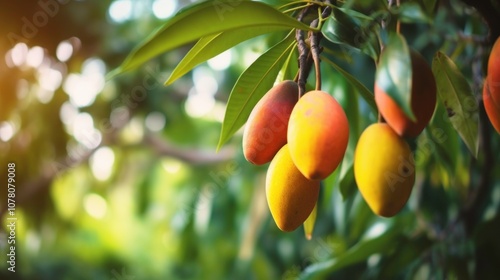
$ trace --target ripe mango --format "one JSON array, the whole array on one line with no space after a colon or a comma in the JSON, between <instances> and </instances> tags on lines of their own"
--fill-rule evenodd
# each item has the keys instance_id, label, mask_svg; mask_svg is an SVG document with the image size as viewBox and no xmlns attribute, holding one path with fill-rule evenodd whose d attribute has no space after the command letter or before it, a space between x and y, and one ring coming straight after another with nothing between
<instances>
[{"instance_id":1,"label":"ripe mango","mask_svg":"<svg viewBox=\"0 0 500 280\"><path fill-rule=\"evenodd\" d=\"M355 180L357 184L358 188L364 199L375 214L386 217L391 217L398 213L405 205L411 193L415 180L415 167L413 158L408 144L386 123L377 123L369 126L361 135L359 139L355 150L354 167Z\"/></svg>"},{"instance_id":2,"label":"ripe mango","mask_svg":"<svg viewBox=\"0 0 500 280\"><path fill-rule=\"evenodd\" d=\"M271 214L277 226L283 231L289 232L294 230L300 226L308 218L316 204L318 198L320 187L320 182L309 180L303 176L294 164L291 158L288 143L280 149L271 162L266 175L266 195Z\"/></svg>"},{"instance_id":3,"label":"ripe mango","mask_svg":"<svg viewBox=\"0 0 500 280\"><path fill-rule=\"evenodd\" d=\"M492 48L488 61L487 80L489 87L489 93L491 97L496 105L496 107L500 107L500 36L496 41Z\"/></svg>"},{"instance_id":4,"label":"ripe mango","mask_svg":"<svg viewBox=\"0 0 500 280\"><path fill-rule=\"evenodd\" d=\"M432 117L436 106L436 95L437 89L435 79L431 69L423 57L417 52L412 50L410 51L412 70L411 105L412 111L417 121L412 121L389 95L375 83L374 92L376 104L381 114L385 120L400 136L407 137L416 137L421 133Z\"/></svg>"},{"instance_id":5,"label":"ripe mango","mask_svg":"<svg viewBox=\"0 0 500 280\"><path fill-rule=\"evenodd\" d=\"M243 152L246 159L251 163L258 165L264 164L270 162L282 146L287 143L287 130L290 114L298 99L298 86L295 82L287 80L280 83L269 90L258 102L251 112L244 130L243 139Z\"/></svg>"},{"instance_id":6,"label":"ripe mango","mask_svg":"<svg viewBox=\"0 0 500 280\"><path fill-rule=\"evenodd\" d=\"M294 108L290 117L287 137L290 148L291 157L296 166L305 177L311 180L322 180L329 176L337 167L342 160L348 144L349 132L348 120L342 107L334 98L325 92L321 91L310 91L301 97Z\"/></svg>"},{"instance_id":7,"label":"ripe mango","mask_svg":"<svg viewBox=\"0 0 500 280\"><path fill-rule=\"evenodd\" d=\"M491 123L497 132L500 133L500 107L498 103L496 103L491 93L491 87L489 86L488 79L486 79L483 89L483 103L488 117Z\"/></svg>"}]
</instances>

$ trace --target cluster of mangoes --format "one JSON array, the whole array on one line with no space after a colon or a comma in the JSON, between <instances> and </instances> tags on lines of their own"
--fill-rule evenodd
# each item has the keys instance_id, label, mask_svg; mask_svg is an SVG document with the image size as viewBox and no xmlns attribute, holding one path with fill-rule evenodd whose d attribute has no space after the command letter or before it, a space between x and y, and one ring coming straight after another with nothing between
<instances>
[{"instance_id":1,"label":"cluster of mangoes","mask_svg":"<svg viewBox=\"0 0 500 280\"><path fill-rule=\"evenodd\" d=\"M425 60L418 52L411 49L410 53L412 68L412 77L410 99L412 111L415 117L415 121L409 118L391 97L375 83L374 92L376 105L385 122L379 122L368 127L359 138L355 151L354 170L355 179L361 194L374 213L381 216L390 217L398 213L405 205L411 193L415 180L415 162L409 146L405 139L417 137L423 130L429 122L434 112L436 104L436 83L431 69Z\"/></svg>"},{"instance_id":2,"label":"cluster of mangoes","mask_svg":"<svg viewBox=\"0 0 500 280\"><path fill-rule=\"evenodd\" d=\"M243 136L243 150L245 158L250 162L257 165L264 164L271 161L266 175L266 195L271 214L278 227L284 231L292 231L304 223L315 207L320 189L320 181L326 178L335 170L342 160L347 147L349 132L347 117L341 105L330 95L325 92L317 90L308 92L299 98L298 84L293 81L284 81L271 88L256 105L250 115Z\"/></svg>"},{"instance_id":3,"label":"cluster of mangoes","mask_svg":"<svg viewBox=\"0 0 500 280\"><path fill-rule=\"evenodd\" d=\"M483 89L483 103L488 117L491 123L497 132L500 133L500 36L496 41L490 53L489 60L488 58L487 75Z\"/></svg>"},{"instance_id":4,"label":"cluster of mangoes","mask_svg":"<svg viewBox=\"0 0 500 280\"><path fill-rule=\"evenodd\" d=\"M348 144L349 132L348 120L343 109L331 95L319 90L309 91L300 98L297 82L287 80L278 84L268 91L252 110L243 134L243 150L245 158L253 164L260 165L270 162L266 178L266 196L272 216L278 227L284 231L293 231L302 224L311 214L316 205L320 189L320 181L326 178L338 167L344 156ZM406 139L417 137L428 124L432 117L436 106L436 82L430 66L418 52L410 50L412 73L410 99L414 120L408 117L393 99L375 82L374 89L374 96L382 121L371 125L364 130L357 143L354 156L354 176L361 195L375 214L386 217L394 216L404 207L411 193L415 180L415 160ZM488 72L483 91L484 105L489 118L495 129L500 133L500 39L497 39L489 58Z\"/></svg>"}]
</instances>

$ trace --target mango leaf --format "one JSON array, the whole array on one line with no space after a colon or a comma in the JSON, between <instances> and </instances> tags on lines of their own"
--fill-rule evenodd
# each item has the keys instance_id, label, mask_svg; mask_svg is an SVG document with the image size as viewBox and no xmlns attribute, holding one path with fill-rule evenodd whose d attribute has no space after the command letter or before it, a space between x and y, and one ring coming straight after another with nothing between
<instances>
[{"instance_id":1,"label":"mango leaf","mask_svg":"<svg viewBox=\"0 0 500 280\"><path fill-rule=\"evenodd\" d=\"M375 83L394 100L403 111L410 119L415 120L415 117L412 111L411 106L412 70L409 47L408 47L405 39L401 34L391 33L387 44L381 54L379 63L376 72Z\"/></svg>"},{"instance_id":2,"label":"mango leaf","mask_svg":"<svg viewBox=\"0 0 500 280\"><path fill-rule=\"evenodd\" d=\"M398 238L400 231L397 226L393 226L384 233L374 238L365 239L360 241L346 252L338 257L324 262L313 264L306 268L300 276L300 279L326 279L326 276L345 267L365 260L373 254L379 253L383 254L392 248L396 238Z\"/></svg>"},{"instance_id":3,"label":"mango leaf","mask_svg":"<svg viewBox=\"0 0 500 280\"><path fill-rule=\"evenodd\" d=\"M421 2L425 9L428 14L430 14L434 13L437 2L437 0L422 0L418 1Z\"/></svg>"},{"instance_id":4,"label":"mango leaf","mask_svg":"<svg viewBox=\"0 0 500 280\"><path fill-rule=\"evenodd\" d=\"M179 12L155 32L133 50L124 61L120 67L108 74L108 78L126 71L136 68L159 54L166 52L203 37L231 30L248 27L254 27L271 28L268 30L275 30L279 27L284 30L292 28L296 28L310 31L310 27L262 2L246 1L216 0L203 2L189 6Z\"/></svg>"},{"instance_id":5,"label":"mango leaf","mask_svg":"<svg viewBox=\"0 0 500 280\"><path fill-rule=\"evenodd\" d=\"M280 74L278 78L281 80L294 80L298 72L298 53L295 47L295 46L290 49L290 50L289 54L280 72Z\"/></svg>"},{"instance_id":6,"label":"mango leaf","mask_svg":"<svg viewBox=\"0 0 500 280\"><path fill-rule=\"evenodd\" d=\"M374 96L372 92L365 87L360 81L346 71L342 69L342 68L327 57L325 56L321 56L321 59L327 63L340 73L358 92L361 96L367 103L372 110L375 115L376 115L378 111L374 100Z\"/></svg>"},{"instance_id":7,"label":"mango leaf","mask_svg":"<svg viewBox=\"0 0 500 280\"><path fill-rule=\"evenodd\" d=\"M421 5L415 2L406 2L398 6L393 6L390 11L395 14L397 18L402 22L409 23L429 23L433 20L429 17L423 9Z\"/></svg>"},{"instance_id":8,"label":"mango leaf","mask_svg":"<svg viewBox=\"0 0 500 280\"><path fill-rule=\"evenodd\" d=\"M348 45L365 53L375 60L377 60L380 50L379 44L376 35L377 33L375 29L379 25L373 24L374 20L365 15L358 13L353 15L351 11L348 13L341 9L337 8L333 8L331 16L325 22L322 32L325 38L334 43Z\"/></svg>"},{"instance_id":9,"label":"mango leaf","mask_svg":"<svg viewBox=\"0 0 500 280\"><path fill-rule=\"evenodd\" d=\"M423 144L423 152L432 153L438 163L444 166L449 174L453 176L456 173L458 160L458 155L460 152L459 139L447 115L446 110L442 102L438 102L437 104L435 113L426 130L428 136L435 149L429 151L425 150L428 145Z\"/></svg>"},{"instance_id":10,"label":"mango leaf","mask_svg":"<svg viewBox=\"0 0 500 280\"><path fill-rule=\"evenodd\" d=\"M206 36L201 38L190 50L179 63L173 71L165 83L167 85L172 84L173 82L187 73L196 66L244 41L269 32L281 30L283 28L274 26L268 27L256 26L258 27L248 27L226 31L221 33Z\"/></svg>"},{"instance_id":11,"label":"mango leaf","mask_svg":"<svg viewBox=\"0 0 500 280\"><path fill-rule=\"evenodd\" d=\"M294 46L294 34L292 31L287 37L277 44L272 47L252 63L239 77L230 94L226 109L221 132L217 149L218 149L245 123L252 109L261 98L273 85L280 70L289 54L290 49Z\"/></svg>"},{"instance_id":12,"label":"mango leaf","mask_svg":"<svg viewBox=\"0 0 500 280\"><path fill-rule=\"evenodd\" d=\"M453 126L460 136L474 157L477 157L478 151L478 127L479 117L478 112L479 108L471 88L466 79L452 60L441 52L437 52L433 59L432 70L436 79L439 100L443 103L449 118Z\"/></svg>"}]
</instances>

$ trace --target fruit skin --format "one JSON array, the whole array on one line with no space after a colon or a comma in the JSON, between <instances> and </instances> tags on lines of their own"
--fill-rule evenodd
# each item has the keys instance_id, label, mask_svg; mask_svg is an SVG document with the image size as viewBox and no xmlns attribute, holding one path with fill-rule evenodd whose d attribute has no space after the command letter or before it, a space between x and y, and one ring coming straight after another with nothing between
<instances>
[{"instance_id":1,"label":"fruit skin","mask_svg":"<svg viewBox=\"0 0 500 280\"><path fill-rule=\"evenodd\" d=\"M243 152L246 159L253 164L260 165L270 162L281 147L287 143L287 130L290 114L298 99L298 86L295 82L287 80L280 83L269 90L258 102L251 112L244 130L243 139Z\"/></svg>"},{"instance_id":2,"label":"fruit skin","mask_svg":"<svg viewBox=\"0 0 500 280\"><path fill-rule=\"evenodd\" d=\"M363 132L358 141L355 152L354 165L354 170L355 180L364 199L375 214L385 217L391 217L398 213L405 205L411 193L415 180L415 172L414 161L409 146L388 124L382 123L377 123L371 125Z\"/></svg>"},{"instance_id":3,"label":"fruit skin","mask_svg":"<svg viewBox=\"0 0 500 280\"><path fill-rule=\"evenodd\" d=\"M486 79L489 85L490 94L493 100L496 105L496 107L500 107L500 36L496 41L492 48L488 61L488 69L487 75L488 75Z\"/></svg>"},{"instance_id":4,"label":"fruit skin","mask_svg":"<svg viewBox=\"0 0 500 280\"><path fill-rule=\"evenodd\" d=\"M296 166L306 178L313 180L322 180L329 176L337 167L342 160L347 147L349 135L349 127L347 118L343 109L339 103L331 96L325 92L321 91L310 91L301 97L294 108L290 117L288 132L288 141L292 158Z\"/></svg>"},{"instance_id":5,"label":"fruit skin","mask_svg":"<svg viewBox=\"0 0 500 280\"><path fill-rule=\"evenodd\" d=\"M491 123L497 132L500 134L500 106L496 103L491 94L491 87L489 86L488 79L486 79L483 89L483 103L488 117Z\"/></svg>"},{"instance_id":6,"label":"fruit skin","mask_svg":"<svg viewBox=\"0 0 500 280\"><path fill-rule=\"evenodd\" d=\"M375 83L374 92L375 101L380 112L386 121L400 136L407 137L416 137L421 133L432 117L436 106L436 95L437 89L435 79L431 69L423 57L418 52L411 50L410 52L412 67L411 107L417 122L410 119L390 96L385 92Z\"/></svg>"},{"instance_id":7,"label":"fruit skin","mask_svg":"<svg viewBox=\"0 0 500 280\"><path fill-rule=\"evenodd\" d=\"M288 143L278 151L278 152L271 162L267 172L266 181L266 195L269 208L276 225L283 231L288 232L292 231L299 227L308 218L316 204L318 198L320 187L320 182L309 180L303 176L294 164L291 158Z\"/></svg>"}]
</instances>

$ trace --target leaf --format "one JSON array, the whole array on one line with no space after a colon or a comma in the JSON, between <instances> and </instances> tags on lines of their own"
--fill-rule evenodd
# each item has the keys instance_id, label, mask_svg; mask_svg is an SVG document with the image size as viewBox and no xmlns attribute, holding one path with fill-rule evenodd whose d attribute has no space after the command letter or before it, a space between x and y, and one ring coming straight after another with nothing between
<instances>
[{"instance_id":1,"label":"leaf","mask_svg":"<svg viewBox=\"0 0 500 280\"><path fill-rule=\"evenodd\" d=\"M189 6L179 12L155 32L133 50L124 61L120 67L108 74L108 78L113 76L136 68L159 54L166 52L203 37L231 30L247 27L257 27L268 28L273 31L280 26L283 30L294 28L310 30L310 27L262 2L245 1L217 0L215 1L207 1Z\"/></svg>"},{"instance_id":2,"label":"leaf","mask_svg":"<svg viewBox=\"0 0 500 280\"><path fill-rule=\"evenodd\" d=\"M346 13L343 9L333 8L331 16L325 22L322 32L325 38L334 43L348 45L354 48L362 51L371 57L372 57L375 61L380 53L380 49L376 35L378 25L373 23L376 22L369 17L360 13L353 14L353 12ZM365 22L366 26L362 24Z\"/></svg>"},{"instance_id":3,"label":"leaf","mask_svg":"<svg viewBox=\"0 0 500 280\"><path fill-rule=\"evenodd\" d=\"M432 70L436 78L438 96L445 108L448 116L453 126L460 136L474 157L477 157L478 151L478 124L479 120L478 113L479 108L471 88L466 79L452 60L441 52L437 52L433 59Z\"/></svg>"},{"instance_id":4,"label":"leaf","mask_svg":"<svg viewBox=\"0 0 500 280\"><path fill-rule=\"evenodd\" d=\"M317 203L316 203L312 211L308 217L303 223L304 233L307 240L311 240L312 239L312 235L314 228L317 216Z\"/></svg>"},{"instance_id":5,"label":"leaf","mask_svg":"<svg viewBox=\"0 0 500 280\"><path fill-rule=\"evenodd\" d=\"M431 18L427 15L425 11L423 10L421 5L415 2L407 2L402 4L398 7L399 6L393 6L392 11L401 22L408 23L428 23L432 22Z\"/></svg>"},{"instance_id":6,"label":"leaf","mask_svg":"<svg viewBox=\"0 0 500 280\"><path fill-rule=\"evenodd\" d=\"M408 47L406 41L402 35L394 33L390 34L388 43L381 54L379 63L377 67L375 81L376 85L391 97L411 120L415 120L415 117L412 111L411 106L412 70L409 48Z\"/></svg>"},{"instance_id":7,"label":"leaf","mask_svg":"<svg viewBox=\"0 0 500 280\"><path fill-rule=\"evenodd\" d=\"M442 164L447 170L448 174L452 175L456 173L458 160L458 154L460 153L458 137L452 126L446 112L443 103L438 101L434 115L426 130L429 140L432 144L431 148L436 147L427 151L427 145L423 145L422 150L427 153L432 153L438 163Z\"/></svg>"},{"instance_id":8,"label":"leaf","mask_svg":"<svg viewBox=\"0 0 500 280\"><path fill-rule=\"evenodd\" d=\"M420 1L423 5L427 13L430 14L434 13L437 2L437 0L420 0Z\"/></svg>"},{"instance_id":9,"label":"leaf","mask_svg":"<svg viewBox=\"0 0 500 280\"><path fill-rule=\"evenodd\" d=\"M226 109L221 132L217 149L218 149L245 123L252 109L264 94L272 87L281 68L286 59L290 49L294 46L294 34L292 31L287 37L264 53L241 74L233 88L230 94Z\"/></svg>"},{"instance_id":10,"label":"leaf","mask_svg":"<svg viewBox=\"0 0 500 280\"><path fill-rule=\"evenodd\" d=\"M206 36L199 39L199 40L190 50L179 63L173 71L165 83L167 85L172 84L173 82L187 73L196 66L244 41L260 35L274 31L277 31L283 29L280 27L266 27L258 26L256 27L248 27L226 31L221 33Z\"/></svg>"},{"instance_id":11,"label":"leaf","mask_svg":"<svg viewBox=\"0 0 500 280\"><path fill-rule=\"evenodd\" d=\"M372 110L375 115L376 115L378 111L374 100L374 96L372 92L367 89L360 81L350 74L341 68L341 67L325 56L321 56L321 59L326 62L341 74L359 93L364 100L365 100Z\"/></svg>"},{"instance_id":12,"label":"leaf","mask_svg":"<svg viewBox=\"0 0 500 280\"><path fill-rule=\"evenodd\" d=\"M392 248L391 244L394 244L394 239L399 236L400 230L397 226L393 226L384 233L375 238L362 240L352 247L345 253L336 258L324 262L313 264L306 268L299 278L302 279L325 279L326 276L345 267L365 260L374 253L384 253Z\"/></svg>"}]
</instances>

